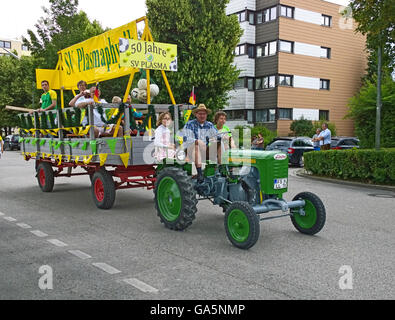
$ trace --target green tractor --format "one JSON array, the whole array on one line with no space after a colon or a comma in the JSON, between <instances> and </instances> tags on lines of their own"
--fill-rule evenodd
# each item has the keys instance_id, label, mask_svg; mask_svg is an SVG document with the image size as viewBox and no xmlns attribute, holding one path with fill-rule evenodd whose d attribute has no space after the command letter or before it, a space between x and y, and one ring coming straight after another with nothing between
<instances>
[{"instance_id":1,"label":"green tractor","mask_svg":"<svg viewBox=\"0 0 395 320\"><path fill-rule=\"evenodd\" d=\"M195 218L197 210L197 204L199 200L210 200L213 204L222 207L225 213L224 224L227 236L231 243L235 246L242 249L249 249L257 242L260 232L260 221L289 216L296 229L302 233L310 235L316 234L323 228L326 218L325 208L319 197L312 193L306 192L299 193L289 202L283 199L283 194L288 190L288 159L286 154L274 151L241 150L232 149L222 158L227 160L221 165L207 161L204 171L204 181L198 183L192 174L192 163L179 164L174 161L168 161L158 166L155 187L155 202L157 213L161 221L167 228L178 231L184 230L190 226ZM283 211L279 216L262 216L271 211Z\"/></svg>"}]
</instances>

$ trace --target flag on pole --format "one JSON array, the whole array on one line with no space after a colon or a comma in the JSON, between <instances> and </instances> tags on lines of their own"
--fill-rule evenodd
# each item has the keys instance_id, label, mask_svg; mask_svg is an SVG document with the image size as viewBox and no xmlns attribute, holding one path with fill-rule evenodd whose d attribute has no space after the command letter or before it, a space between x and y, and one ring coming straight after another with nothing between
<instances>
[{"instance_id":1,"label":"flag on pole","mask_svg":"<svg viewBox=\"0 0 395 320\"><path fill-rule=\"evenodd\" d=\"M98 103L100 102L99 97L99 82L97 82L94 94L94 100L97 104Z\"/></svg>"},{"instance_id":2,"label":"flag on pole","mask_svg":"<svg viewBox=\"0 0 395 320\"><path fill-rule=\"evenodd\" d=\"M194 85L190 96L189 103L193 105L197 104L196 103L196 96L194 92Z\"/></svg>"}]
</instances>

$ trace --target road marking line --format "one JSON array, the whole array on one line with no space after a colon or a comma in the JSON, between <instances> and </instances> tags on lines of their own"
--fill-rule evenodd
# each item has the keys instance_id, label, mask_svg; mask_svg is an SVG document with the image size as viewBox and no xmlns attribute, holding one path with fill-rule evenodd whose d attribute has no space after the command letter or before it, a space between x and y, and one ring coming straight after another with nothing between
<instances>
[{"instance_id":1,"label":"road marking line","mask_svg":"<svg viewBox=\"0 0 395 320\"><path fill-rule=\"evenodd\" d=\"M63 247L68 246L67 244L57 239L48 239L50 240L46 240L50 243L54 245L59 247Z\"/></svg>"},{"instance_id":2,"label":"road marking line","mask_svg":"<svg viewBox=\"0 0 395 320\"><path fill-rule=\"evenodd\" d=\"M31 233L39 237L44 238L42 237L46 237L49 235L39 230L33 230L35 231L30 231Z\"/></svg>"},{"instance_id":3,"label":"road marking line","mask_svg":"<svg viewBox=\"0 0 395 320\"><path fill-rule=\"evenodd\" d=\"M24 229L30 229L33 228L29 225L25 223L17 223L17 227L18 226Z\"/></svg>"},{"instance_id":4,"label":"road marking line","mask_svg":"<svg viewBox=\"0 0 395 320\"><path fill-rule=\"evenodd\" d=\"M8 216L4 217L3 218L8 221L13 222L17 221L18 220L12 217L6 217Z\"/></svg>"},{"instance_id":5,"label":"road marking line","mask_svg":"<svg viewBox=\"0 0 395 320\"><path fill-rule=\"evenodd\" d=\"M110 274L114 274L121 273L121 271L105 263L92 263L92 265Z\"/></svg>"},{"instance_id":6,"label":"road marking line","mask_svg":"<svg viewBox=\"0 0 395 320\"><path fill-rule=\"evenodd\" d=\"M0 211L0 216L4 216L5 214L1 212Z\"/></svg>"},{"instance_id":7,"label":"road marking line","mask_svg":"<svg viewBox=\"0 0 395 320\"><path fill-rule=\"evenodd\" d=\"M128 284L133 286L143 292L148 293L153 293L157 294L159 291L159 290L139 280L135 278L129 278L131 279L127 279L121 280L124 282Z\"/></svg>"},{"instance_id":8,"label":"road marking line","mask_svg":"<svg viewBox=\"0 0 395 320\"><path fill-rule=\"evenodd\" d=\"M68 252L73 255L78 257L83 260L92 258L91 256L79 250L69 250Z\"/></svg>"}]
</instances>

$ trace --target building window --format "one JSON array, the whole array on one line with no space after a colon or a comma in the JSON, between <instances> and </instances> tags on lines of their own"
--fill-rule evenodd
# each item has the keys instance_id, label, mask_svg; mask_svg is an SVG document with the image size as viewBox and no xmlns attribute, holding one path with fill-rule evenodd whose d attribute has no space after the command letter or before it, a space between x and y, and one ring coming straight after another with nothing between
<instances>
[{"instance_id":1,"label":"building window","mask_svg":"<svg viewBox=\"0 0 395 320\"><path fill-rule=\"evenodd\" d=\"M266 43L257 46L257 57L261 57L265 56L274 55L277 53L277 41L272 41L267 43Z\"/></svg>"},{"instance_id":2,"label":"building window","mask_svg":"<svg viewBox=\"0 0 395 320\"><path fill-rule=\"evenodd\" d=\"M293 76L291 75L279 75L279 85L282 86L293 86Z\"/></svg>"},{"instance_id":3,"label":"building window","mask_svg":"<svg viewBox=\"0 0 395 320\"><path fill-rule=\"evenodd\" d=\"M319 110L319 120L322 120L329 121L329 111L327 110Z\"/></svg>"},{"instance_id":4,"label":"building window","mask_svg":"<svg viewBox=\"0 0 395 320\"><path fill-rule=\"evenodd\" d=\"M249 58L255 58L255 46L253 45L248 44L247 47L247 53Z\"/></svg>"},{"instance_id":5,"label":"building window","mask_svg":"<svg viewBox=\"0 0 395 320\"><path fill-rule=\"evenodd\" d=\"M22 51L28 51L28 46L24 45L22 45Z\"/></svg>"},{"instance_id":6,"label":"building window","mask_svg":"<svg viewBox=\"0 0 395 320\"><path fill-rule=\"evenodd\" d=\"M249 91L254 91L254 78L247 78L247 86Z\"/></svg>"},{"instance_id":7,"label":"building window","mask_svg":"<svg viewBox=\"0 0 395 320\"><path fill-rule=\"evenodd\" d=\"M290 18L294 18L294 8L289 6L281 5L281 13L280 11L281 16Z\"/></svg>"},{"instance_id":8,"label":"building window","mask_svg":"<svg viewBox=\"0 0 395 320\"><path fill-rule=\"evenodd\" d=\"M253 110L247 110L247 121L250 123L254 122L253 121Z\"/></svg>"},{"instance_id":9,"label":"building window","mask_svg":"<svg viewBox=\"0 0 395 320\"><path fill-rule=\"evenodd\" d=\"M242 22L246 21L246 11L241 11L243 12L236 13L236 14L238 18L238 22Z\"/></svg>"},{"instance_id":10,"label":"building window","mask_svg":"<svg viewBox=\"0 0 395 320\"><path fill-rule=\"evenodd\" d=\"M238 45L235 49L235 55L238 56L246 54L245 50L245 46L244 44L242 45Z\"/></svg>"},{"instance_id":11,"label":"building window","mask_svg":"<svg viewBox=\"0 0 395 320\"><path fill-rule=\"evenodd\" d=\"M11 48L11 42L9 41L4 41L0 40L0 48L12 49Z\"/></svg>"},{"instance_id":12,"label":"building window","mask_svg":"<svg viewBox=\"0 0 395 320\"><path fill-rule=\"evenodd\" d=\"M271 21L277 19L277 6L273 6L275 7L268 8L264 10L262 11L264 12L258 12L257 15L257 24L258 24Z\"/></svg>"},{"instance_id":13,"label":"building window","mask_svg":"<svg viewBox=\"0 0 395 320\"><path fill-rule=\"evenodd\" d=\"M258 109L260 110L256 110L255 117L256 115L256 119L255 119L257 123L268 122L273 122L275 121L275 117L276 111L275 109Z\"/></svg>"},{"instance_id":14,"label":"building window","mask_svg":"<svg viewBox=\"0 0 395 320\"><path fill-rule=\"evenodd\" d=\"M279 50L283 52L293 53L294 51L294 43L290 41L280 40L279 43Z\"/></svg>"},{"instance_id":15,"label":"building window","mask_svg":"<svg viewBox=\"0 0 395 320\"><path fill-rule=\"evenodd\" d=\"M332 24L332 17L327 15L322 15L322 20L321 24L324 26L330 27Z\"/></svg>"},{"instance_id":16,"label":"building window","mask_svg":"<svg viewBox=\"0 0 395 320\"><path fill-rule=\"evenodd\" d=\"M259 78L256 79L255 88L256 90L265 89L269 89L274 88L276 83L275 80L276 79L275 75L269 75L271 76L266 76Z\"/></svg>"},{"instance_id":17,"label":"building window","mask_svg":"<svg viewBox=\"0 0 395 320\"><path fill-rule=\"evenodd\" d=\"M254 12L248 12L248 14L249 24L254 25L255 23L255 16Z\"/></svg>"},{"instance_id":18,"label":"building window","mask_svg":"<svg viewBox=\"0 0 395 320\"><path fill-rule=\"evenodd\" d=\"M234 89L238 89L245 88L245 79L243 78L239 78L234 85Z\"/></svg>"},{"instance_id":19,"label":"building window","mask_svg":"<svg viewBox=\"0 0 395 320\"><path fill-rule=\"evenodd\" d=\"M331 55L331 49L326 47L321 47L320 54L321 58L325 58L330 59Z\"/></svg>"},{"instance_id":20,"label":"building window","mask_svg":"<svg viewBox=\"0 0 395 320\"><path fill-rule=\"evenodd\" d=\"M324 79L320 79L320 89L323 90L330 90L330 80Z\"/></svg>"},{"instance_id":21,"label":"building window","mask_svg":"<svg viewBox=\"0 0 395 320\"><path fill-rule=\"evenodd\" d=\"M263 14L264 13L260 12L258 13L257 14L257 24L259 24L263 23Z\"/></svg>"},{"instance_id":22,"label":"building window","mask_svg":"<svg viewBox=\"0 0 395 320\"><path fill-rule=\"evenodd\" d=\"M292 109L286 108L279 108L278 111L278 119L287 120L292 120Z\"/></svg>"},{"instance_id":23,"label":"building window","mask_svg":"<svg viewBox=\"0 0 395 320\"><path fill-rule=\"evenodd\" d=\"M228 117L226 117L230 120L245 120L245 110L230 110L228 112L227 110Z\"/></svg>"}]
</instances>

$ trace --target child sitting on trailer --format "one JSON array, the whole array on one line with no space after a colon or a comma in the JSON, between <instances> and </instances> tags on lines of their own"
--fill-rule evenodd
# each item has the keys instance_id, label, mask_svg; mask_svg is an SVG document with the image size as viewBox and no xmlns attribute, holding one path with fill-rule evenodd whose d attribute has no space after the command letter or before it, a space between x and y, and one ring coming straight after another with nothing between
<instances>
[{"instance_id":1,"label":"child sitting on trailer","mask_svg":"<svg viewBox=\"0 0 395 320\"><path fill-rule=\"evenodd\" d=\"M172 142L172 137L171 133L170 128L172 124L172 120L170 112L165 112L160 114L159 118L157 122L157 128L155 131L155 136L154 141L155 151L154 158L159 162L166 158L175 158L175 152L176 146Z\"/></svg>"}]
</instances>

